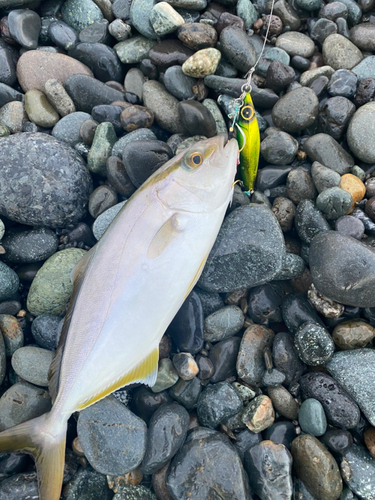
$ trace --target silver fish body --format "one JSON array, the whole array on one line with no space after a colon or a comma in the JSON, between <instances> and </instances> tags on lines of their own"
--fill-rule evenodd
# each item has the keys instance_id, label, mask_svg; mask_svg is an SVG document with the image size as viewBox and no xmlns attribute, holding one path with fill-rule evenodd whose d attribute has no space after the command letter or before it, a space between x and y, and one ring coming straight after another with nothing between
<instances>
[{"instance_id":1,"label":"silver fish body","mask_svg":"<svg viewBox=\"0 0 375 500\"><path fill-rule=\"evenodd\" d=\"M236 171L238 152L237 142L232 139L224 149L224 137L216 137L199 143L171 160L152 175L124 206L101 239L80 261L73 272L74 290L63 328L62 339L51 366L50 390L54 405L50 413L0 433L0 452L23 450L36 457L39 481L39 499L44 500L57 500L60 495L63 471L67 420L74 411L81 410L129 383L141 382L151 386L155 383L158 365L158 345L164 332L199 277L219 230L232 194L232 186Z\"/></svg>"}]
</instances>

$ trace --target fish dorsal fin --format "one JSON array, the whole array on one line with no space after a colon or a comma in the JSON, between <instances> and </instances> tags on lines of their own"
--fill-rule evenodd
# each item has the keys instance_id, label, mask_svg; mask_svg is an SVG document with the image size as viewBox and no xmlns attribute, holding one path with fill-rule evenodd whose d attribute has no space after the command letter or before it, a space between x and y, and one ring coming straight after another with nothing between
<instances>
[{"instance_id":1,"label":"fish dorsal fin","mask_svg":"<svg viewBox=\"0 0 375 500\"><path fill-rule=\"evenodd\" d=\"M182 215L175 213L162 225L153 238L148 248L147 252L147 256L149 259L153 259L161 255L163 251L167 248L167 246L173 242L183 230L184 225Z\"/></svg>"},{"instance_id":2,"label":"fish dorsal fin","mask_svg":"<svg viewBox=\"0 0 375 500\"><path fill-rule=\"evenodd\" d=\"M58 347L50 367L48 376L49 382L49 391L53 402L55 401L59 387L60 369L63 356L66 339L70 324L74 308L83 280L84 274L96 251L96 245L81 258L73 269L71 274L71 278L74 285L73 287L73 291L64 322L59 341Z\"/></svg>"},{"instance_id":3,"label":"fish dorsal fin","mask_svg":"<svg viewBox=\"0 0 375 500\"><path fill-rule=\"evenodd\" d=\"M156 348L138 364L124 375L84 402L76 409L79 411L95 403L104 398L113 392L123 387L132 383L142 383L152 387L155 383L158 371L159 347Z\"/></svg>"}]
</instances>

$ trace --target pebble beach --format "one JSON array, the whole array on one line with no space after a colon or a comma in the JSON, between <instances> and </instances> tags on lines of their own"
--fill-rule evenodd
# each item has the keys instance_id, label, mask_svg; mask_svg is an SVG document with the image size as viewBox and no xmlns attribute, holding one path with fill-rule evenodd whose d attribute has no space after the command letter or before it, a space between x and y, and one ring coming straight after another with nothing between
<instances>
[{"instance_id":1,"label":"pebble beach","mask_svg":"<svg viewBox=\"0 0 375 500\"><path fill-rule=\"evenodd\" d=\"M52 407L48 375L73 289L71 273L78 261L96 244L129 198L162 165L200 140L229 132L233 110L252 67L251 93L261 137L259 167L254 192L248 194L238 182L226 216L199 280L160 341L157 382L152 388L138 384L121 389L69 418L62 500L375 500L375 0L275 0L164 0L0 0L0 432L48 412ZM38 500L38 485L34 461L27 454L0 454L0 500Z\"/></svg>"}]
</instances>

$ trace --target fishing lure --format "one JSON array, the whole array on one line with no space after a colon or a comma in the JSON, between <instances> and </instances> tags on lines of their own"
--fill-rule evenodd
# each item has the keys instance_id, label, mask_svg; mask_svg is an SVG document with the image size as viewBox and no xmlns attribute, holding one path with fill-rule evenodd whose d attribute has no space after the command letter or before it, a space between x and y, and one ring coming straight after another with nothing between
<instances>
[{"instance_id":1,"label":"fishing lure","mask_svg":"<svg viewBox=\"0 0 375 500\"><path fill-rule=\"evenodd\" d=\"M237 130L236 137L239 145L240 155L239 171L241 179L248 194L253 191L257 174L260 149L260 134L254 106L251 97L250 92L246 92L243 98L243 103L240 107L237 103L232 126L230 130L232 132L235 126Z\"/></svg>"}]
</instances>

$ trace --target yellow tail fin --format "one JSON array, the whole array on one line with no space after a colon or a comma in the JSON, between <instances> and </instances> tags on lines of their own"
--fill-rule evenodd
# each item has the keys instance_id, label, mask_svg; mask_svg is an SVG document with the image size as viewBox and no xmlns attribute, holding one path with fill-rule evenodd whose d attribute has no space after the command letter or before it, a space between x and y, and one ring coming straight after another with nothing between
<instances>
[{"instance_id":1,"label":"yellow tail fin","mask_svg":"<svg viewBox=\"0 0 375 500\"><path fill-rule=\"evenodd\" d=\"M67 424L66 420L56 420L52 413L48 413L39 417L11 428L0 433L0 452L10 453L16 451L21 451L31 455L35 458L38 474L39 500L59 500L61 492L64 468L66 434Z\"/></svg>"}]
</instances>

